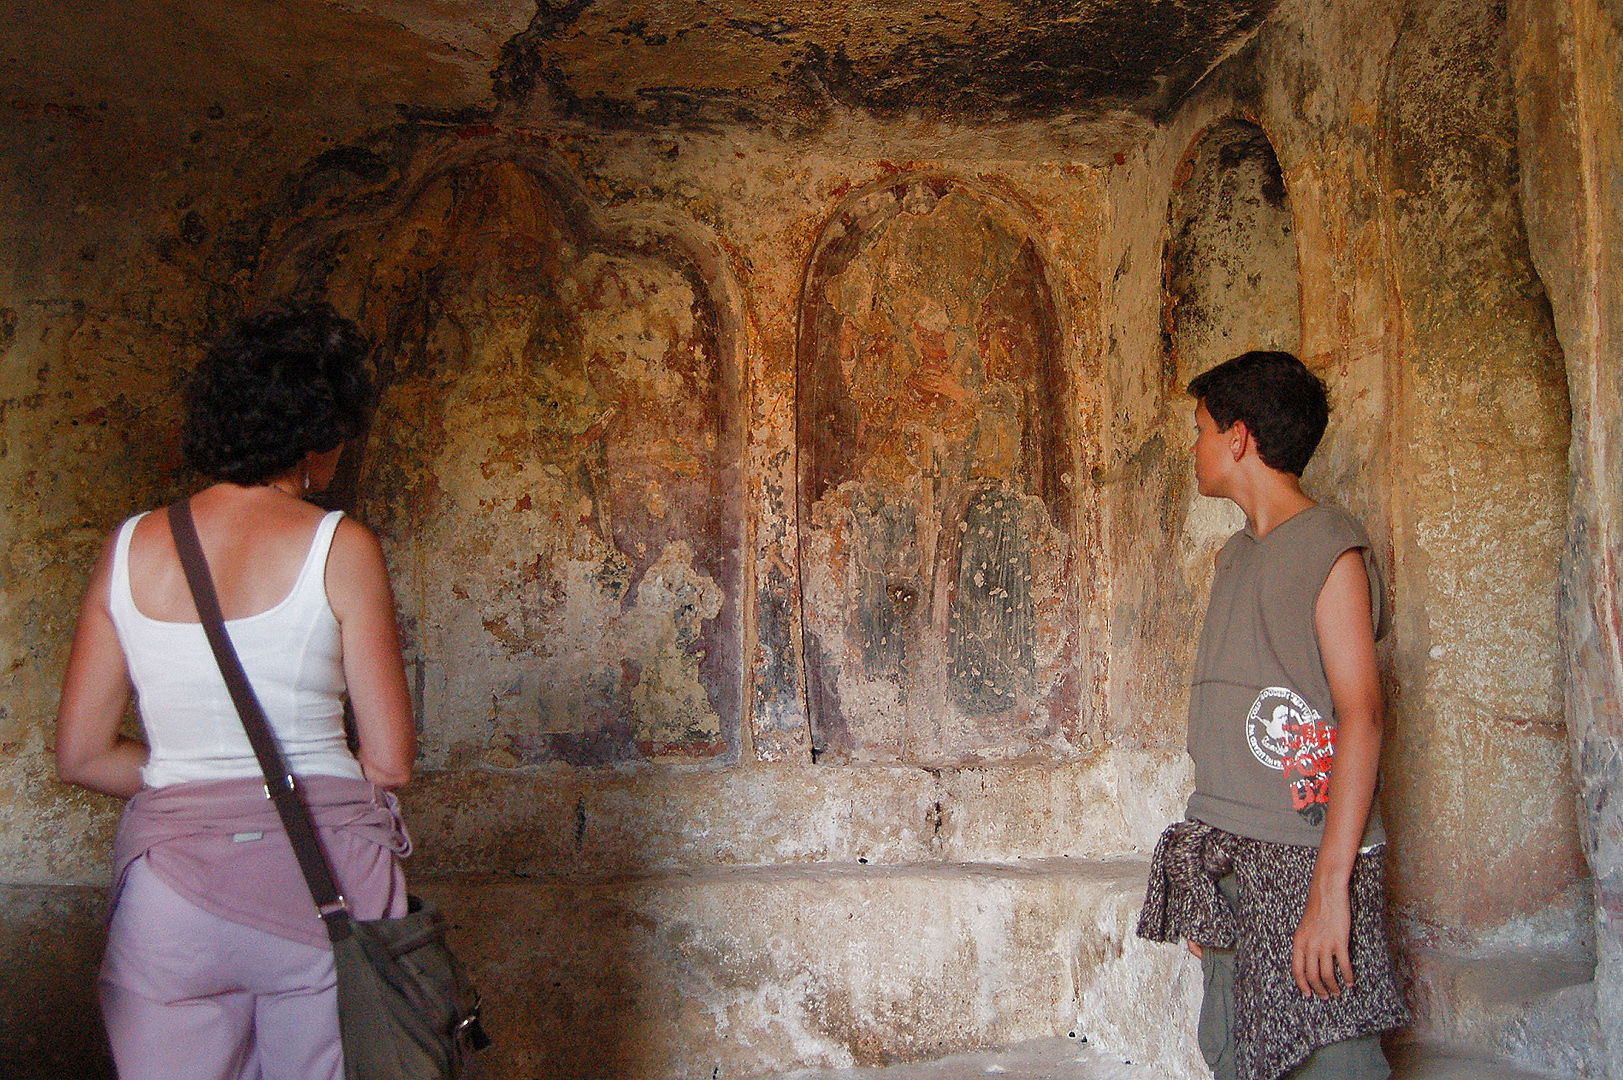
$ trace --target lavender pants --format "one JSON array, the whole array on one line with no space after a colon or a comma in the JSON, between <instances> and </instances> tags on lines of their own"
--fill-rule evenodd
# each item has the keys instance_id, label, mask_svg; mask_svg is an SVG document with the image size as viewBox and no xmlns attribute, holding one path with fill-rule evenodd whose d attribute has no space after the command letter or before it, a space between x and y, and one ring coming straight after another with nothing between
<instances>
[{"instance_id":1,"label":"lavender pants","mask_svg":"<svg viewBox=\"0 0 1623 1080\"><path fill-rule=\"evenodd\" d=\"M201 909L175 893L139 858L132 862L111 921L99 987L103 1011L120 1080L343 1080L336 1002L336 979L331 951L226 920Z\"/></svg>"}]
</instances>

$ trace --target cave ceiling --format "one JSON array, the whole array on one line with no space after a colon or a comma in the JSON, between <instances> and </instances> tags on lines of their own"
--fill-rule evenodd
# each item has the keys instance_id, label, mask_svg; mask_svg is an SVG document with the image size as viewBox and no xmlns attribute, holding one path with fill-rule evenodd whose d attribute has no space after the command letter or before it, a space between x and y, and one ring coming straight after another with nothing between
<instances>
[{"instance_id":1,"label":"cave ceiling","mask_svg":"<svg viewBox=\"0 0 1623 1080\"><path fill-rule=\"evenodd\" d=\"M819 122L845 109L882 118L917 117L969 124L1098 116L1114 110L1158 120L1220 59L1249 37L1278 0L886 0L857 4L815 0L124 0L73 4L44 0L12 6L3 79L68 83L79 96L230 98L241 104L358 97L422 108L538 110L610 127L705 122Z\"/></svg>"},{"instance_id":2,"label":"cave ceiling","mask_svg":"<svg viewBox=\"0 0 1623 1080\"><path fill-rule=\"evenodd\" d=\"M704 0L573 0L562 4L542 3L527 29L506 43L495 75L497 95L516 98L544 88L572 111L635 116L678 114L701 103L736 102L741 115L767 108L805 114L841 105L888 117L914 113L969 120L1028 119L1125 106L1156 115L1178 99L1223 53L1250 33L1272 5L1271 0L1068 0L895 0L853 5L825 0L782 0L774 4Z\"/></svg>"}]
</instances>

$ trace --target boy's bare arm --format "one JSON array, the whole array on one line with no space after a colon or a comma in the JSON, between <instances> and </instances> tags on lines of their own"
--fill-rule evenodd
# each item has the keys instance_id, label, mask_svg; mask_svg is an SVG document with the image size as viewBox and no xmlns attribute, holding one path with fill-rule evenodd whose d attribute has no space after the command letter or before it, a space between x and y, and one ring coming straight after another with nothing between
<instances>
[{"instance_id":1,"label":"boy's bare arm","mask_svg":"<svg viewBox=\"0 0 1623 1080\"><path fill-rule=\"evenodd\" d=\"M1327 817L1304 914L1293 941L1292 973L1303 996L1338 997L1337 966L1346 985L1354 982L1349 951L1351 923L1349 883L1375 793L1383 727L1383 716L1368 579L1360 549L1345 551L1333 566L1317 600L1315 620L1321 656L1336 713L1337 735L1328 795Z\"/></svg>"}]
</instances>

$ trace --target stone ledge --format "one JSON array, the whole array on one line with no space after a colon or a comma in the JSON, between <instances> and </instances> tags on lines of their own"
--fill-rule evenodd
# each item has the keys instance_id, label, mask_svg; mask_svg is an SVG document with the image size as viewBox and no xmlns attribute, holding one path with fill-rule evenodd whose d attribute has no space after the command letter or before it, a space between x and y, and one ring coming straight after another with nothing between
<instances>
[{"instance_id":1,"label":"stone ledge","mask_svg":"<svg viewBox=\"0 0 1623 1080\"><path fill-rule=\"evenodd\" d=\"M581 769L560 766L513 772L449 771L423 773L400 795L421 852L414 861L421 872L519 871L618 874L708 866L809 865L832 863L1008 862L1025 857L1102 858L1135 848L1117 799L1114 758L1102 751L1090 759L1065 764L947 768L751 764L708 769L645 765Z\"/></svg>"},{"instance_id":2,"label":"stone ledge","mask_svg":"<svg viewBox=\"0 0 1623 1080\"><path fill-rule=\"evenodd\" d=\"M505 873L425 871L408 859L407 869L414 886L417 881L451 882L496 887L507 885L561 885L584 889L697 885L719 882L789 883L798 881L973 880L1008 880L1067 879L1121 885L1132 884L1142 897L1149 861L1135 858L1085 859L1061 856L1000 862L951 862L943 860L897 864L868 864L860 862L711 866L688 868L656 868L638 872L598 874L566 871Z\"/></svg>"},{"instance_id":3,"label":"stone ledge","mask_svg":"<svg viewBox=\"0 0 1623 1080\"><path fill-rule=\"evenodd\" d=\"M1482 958L1470 958L1416 949L1405 956L1408 995L1415 1012L1415 1022L1402 1038L1448 1051L1491 1056L1526 1069L1564 1077L1604 1077L1593 980L1594 962L1560 955L1524 953Z\"/></svg>"},{"instance_id":4,"label":"stone ledge","mask_svg":"<svg viewBox=\"0 0 1623 1080\"><path fill-rule=\"evenodd\" d=\"M418 875L415 889L438 900L452 916L457 948L479 976L498 1045L494 1074L541 1077L763 1077L806 1068L889 1064L1079 1031L1098 1049L1156 1067L1169 1080L1197 1076L1192 1028L1199 989L1198 965L1181 950L1132 938L1147 863L1050 859L1010 865L836 866L715 869L590 880Z\"/></svg>"}]
</instances>

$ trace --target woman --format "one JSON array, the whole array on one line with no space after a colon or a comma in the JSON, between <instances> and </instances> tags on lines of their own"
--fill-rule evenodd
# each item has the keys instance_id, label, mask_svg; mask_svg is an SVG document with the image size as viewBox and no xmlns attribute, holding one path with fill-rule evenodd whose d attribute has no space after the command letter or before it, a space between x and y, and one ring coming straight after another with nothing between
<instances>
[{"instance_id":1,"label":"woman","mask_svg":"<svg viewBox=\"0 0 1623 1080\"><path fill-rule=\"evenodd\" d=\"M263 786L262 775L198 620L165 513L146 513L126 521L105 544L83 603L59 706L56 760L60 778L100 792L129 797L115 852L113 906L99 988L115 1059L123 1080L341 1079L333 960L321 922ZM244 321L210 350L192 377L182 444L190 462L216 482L191 498L192 512L232 641L305 795L353 916L364 919L403 915L406 889L396 859L410 850L391 791L410 780L415 738L388 580L379 543L363 525L304 501L331 481L344 443L364 431L371 399L366 340L353 324L323 304L282 307ZM119 733L133 687L148 743ZM342 719L346 695L353 710L359 752L349 750Z\"/></svg>"}]
</instances>

